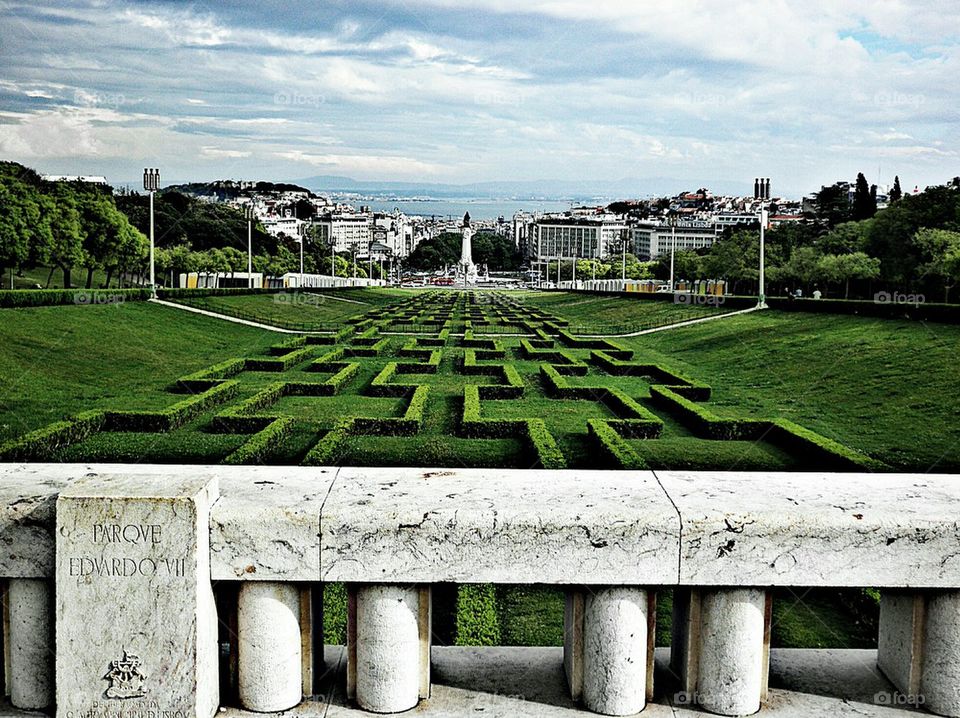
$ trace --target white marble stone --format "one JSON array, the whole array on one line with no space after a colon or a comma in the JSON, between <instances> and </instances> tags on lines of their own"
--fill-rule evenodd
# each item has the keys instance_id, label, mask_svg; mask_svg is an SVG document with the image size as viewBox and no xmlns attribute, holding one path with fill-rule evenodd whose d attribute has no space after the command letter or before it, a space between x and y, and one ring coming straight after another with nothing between
<instances>
[{"instance_id":1,"label":"white marble stone","mask_svg":"<svg viewBox=\"0 0 960 718\"><path fill-rule=\"evenodd\" d=\"M233 467L219 472L221 496L214 506L211 515L211 572L214 580L318 581L320 574L320 553L319 528L321 508L336 474L336 469L304 467Z\"/></svg>"},{"instance_id":2,"label":"white marble stone","mask_svg":"<svg viewBox=\"0 0 960 718\"><path fill-rule=\"evenodd\" d=\"M765 614L766 596L764 591L752 589L723 589L706 591L701 594L697 683L693 701L710 712L727 716L746 716L758 711L766 682L765 638Z\"/></svg>"},{"instance_id":3,"label":"white marble stone","mask_svg":"<svg viewBox=\"0 0 960 718\"><path fill-rule=\"evenodd\" d=\"M931 594L927 600L923 648L924 653L920 693L923 697L923 706L928 710L939 715L955 717L960 716L960 591Z\"/></svg>"},{"instance_id":4,"label":"white marble stone","mask_svg":"<svg viewBox=\"0 0 960 718\"><path fill-rule=\"evenodd\" d=\"M681 514L683 527L680 574L681 585L941 587L956 587L960 573L960 482L954 476L936 475L709 472L655 472Z\"/></svg>"},{"instance_id":5,"label":"white marble stone","mask_svg":"<svg viewBox=\"0 0 960 718\"><path fill-rule=\"evenodd\" d=\"M356 701L365 710L380 713L392 713L404 711L416 706L420 700L423 670L421 646L421 591L417 586L371 585L358 587L356 594Z\"/></svg>"},{"instance_id":6,"label":"white marble stone","mask_svg":"<svg viewBox=\"0 0 960 718\"><path fill-rule=\"evenodd\" d=\"M300 590L292 583L258 582L243 582L239 593L237 614L238 636L238 685L241 704L249 710L260 712L286 711L300 702L302 695L302 655L300 623Z\"/></svg>"},{"instance_id":7,"label":"white marble stone","mask_svg":"<svg viewBox=\"0 0 960 718\"><path fill-rule=\"evenodd\" d=\"M138 473L137 468L127 466L123 473L112 474L96 471L62 491L57 501L56 663L58 715L105 718L121 711L178 711L190 718L211 718L219 703L217 618L210 581L209 556L209 510L217 496L217 476L200 470L179 474Z\"/></svg>"},{"instance_id":8,"label":"white marble stone","mask_svg":"<svg viewBox=\"0 0 960 718\"><path fill-rule=\"evenodd\" d=\"M606 715L621 716L639 713L646 706L648 667L648 595L646 590L630 587L596 588L586 592L584 608L583 669L583 702L590 711Z\"/></svg>"},{"instance_id":9,"label":"white marble stone","mask_svg":"<svg viewBox=\"0 0 960 718\"><path fill-rule=\"evenodd\" d=\"M920 679L923 652L922 647L921 634L926 608L926 600L918 593L905 591L882 592L880 604L878 643L878 666L889 679L896 686L906 695L917 695L920 690Z\"/></svg>"},{"instance_id":10,"label":"white marble stone","mask_svg":"<svg viewBox=\"0 0 960 718\"><path fill-rule=\"evenodd\" d=\"M321 571L324 581L429 582L474 582L642 585L676 583L679 527L677 514L650 472L555 471L341 468L321 516Z\"/></svg>"},{"instance_id":11,"label":"white marble stone","mask_svg":"<svg viewBox=\"0 0 960 718\"><path fill-rule=\"evenodd\" d=\"M54 655L55 651L53 609L52 583L50 579L11 579L8 586L9 646L10 678L9 690L11 702L16 707L29 710L42 710L52 705L54 697Z\"/></svg>"},{"instance_id":12,"label":"white marble stone","mask_svg":"<svg viewBox=\"0 0 960 718\"><path fill-rule=\"evenodd\" d=\"M82 467L51 464L0 464L0 576L21 577L52 577L54 573L56 498L59 492L71 481L83 475Z\"/></svg>"}]
</instances>

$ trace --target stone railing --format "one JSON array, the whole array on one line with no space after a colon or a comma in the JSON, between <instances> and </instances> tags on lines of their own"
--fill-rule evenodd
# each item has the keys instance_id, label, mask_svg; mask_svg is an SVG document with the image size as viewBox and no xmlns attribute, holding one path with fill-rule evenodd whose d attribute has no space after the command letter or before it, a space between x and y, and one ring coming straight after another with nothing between
<instances>
[{"instance_id":1,"label":"stone railing","mask_svg":"<svg viewBox=\"0 0 960 718\"><path fill-rule=\"evenodd\" d=\"M956 476L459 470L0 464L0 569L4 580L5 687L14 707L50 710L65 718L208 718L221 706L220 684L236 685L239 707L255 711L286 711L312 693L322 662L322 582L346 582L348 589L346 693L368 712L396 712L412 708L430 694L431 586L446 582L556 585L566 590L564 665L570 692L586 709L613 716L641 711L652 694L656 591L674 589L672 668L690 701L721 715L747 715L760 709L767 691L772 587L875 587L882 590L878 664L897 689L939 715L960 716L960 484Z\"/></svg>"}]
</instances>

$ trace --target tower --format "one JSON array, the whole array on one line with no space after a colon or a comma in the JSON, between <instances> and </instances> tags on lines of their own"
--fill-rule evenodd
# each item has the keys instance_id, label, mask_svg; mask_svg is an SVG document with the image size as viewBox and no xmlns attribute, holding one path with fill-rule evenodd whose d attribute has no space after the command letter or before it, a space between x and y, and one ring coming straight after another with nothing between
<instances>
[{"instance_id":1,"label":"tower","mask_svg":"<svg viewBox=\"0 0 960 718\"><path fill-rule=\"evenodd\" d=\"M472 245L471 241L473 232L470 222L470 216L468 211L464 216L462 227L462 235L461 256L458 268L458 272L464 283L474 283L477 279L477 271L472 259Z\"/></svg>"}]
</instances>

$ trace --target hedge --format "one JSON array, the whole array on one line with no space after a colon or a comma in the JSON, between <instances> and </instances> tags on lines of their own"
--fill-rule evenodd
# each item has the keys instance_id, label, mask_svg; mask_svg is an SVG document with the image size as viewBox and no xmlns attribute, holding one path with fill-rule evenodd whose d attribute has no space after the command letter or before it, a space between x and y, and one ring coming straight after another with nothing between
<instances>
[{"instance_id":1,"label":"hedge","mask_svg":"<svg viewBox=\"0 0 960 718\"><path fill-rule=\"evenodd\" d=\"M233 358L213 365L197 372L182 377L177 380L176 386L179 391L202 392L215 386L225 379L232 378L246 369L246 360L242 358Z\"/></svg>"},{"instance_id":2,"label":"hedge","mask_svg":"<svg viewBox=\"0 0 960 718\"><path fill-rule=\"evenodd\" d=\"M720 419L708 409L674 391L672 387L653 385L650 388L651 399L654 404L662 407L682 420L697 434L705 438L717 440L758 440L763 436L770 422L747 419Z\"/></svg>"},{"instance_id":3,"label":"hedge","mask_svg":"<svg viewBox=\"0 0 960 718\"><path fill-rule=\"evenodd\" d=\"M271 346L269 349L270 354L275 355L286 355L292 350L300 348L305 346L307 341L306 336L301 335L299 336L294 336L282 342Z\"/></svg>"},{"instance_id":4,"label":"hedge","mask_svg":"<svg viewBox=\"0 0 960 718\"><path fill-rule=\"evenodd\" d=\"M921 302L913 304L887 301L826 299L817 300L811 299L792 299L768 297L766 301L771 308L781 311L841 314L863 316L875 318L941 322L942 323L960 323L960 304L950 304Z\"/></svg>"},{"instance_id":5,"label":"hedge","mask_svg":"<svg viewBox=\"0 0 960 718\"><path fill-rule=\"evenodd\" d=\"M403 374L436 374L438 371L442 355L440 350L432 351L428 360L424 362L396 362L396 373Z\"/></svg>"},{"instance_id":6,"label":"hedge","mask_svg":"<svg viewBox=\"0 0 960 718\"><path fill-rule=\"evenodd\" d=\"M247 358L245 370L252 371L275 372L284 372L301 363L314 353L315 349L311 345L301 349L293 351L280 357L270 358Z\"/></svg>"},{"instance_id":7,"label":"hedge","mask_svg":"<svg viewBox=\"0 0 960 718\"><path fill-rule=\"evenodd\" d=\"M536 418L526 420L525 424L526 432L526 437L532 445L536 453L540 466L545 469L564 469L568 467L563 455L542 419Z\"/></svg>"},{"instance_id":8,"label":"hedge","mask_svg":"<svg viewBox=\"0 0 960 718\"><path fill-rule=\"evenodd\" d=\"M337 421L333 427L307 452L301 464L305 466L329 466L335 464L352 432L355 418L349 417Z\"/></svg>"},{"instance_id":9,"label":"hedge","mask_svg":"<svg viewBox=\"0 0 960 718\"><path fill-rule=\"evenodd\" d=\"M501 633L497 608L495 586L491 584L461 584L457 586L456 618L454 644L461 646L496 646L501 644Z\"/></svg>"},{"instance_id":10,"label":"hedge","mask_svg":"<svg viewBox=\"0 0 960 718\"><path fill-rule=\"evenodd\" d=\"M315 372L334 372L339 370L342 364L341 359L343 359L346 349L342 347L338 347L314 360L306 367L306 371Z\"/></svg>"},{"instance_id":11,"label":"hedge","mask_svg":"<svg viewBox=\"0 0 960 718\"><path fill-rule=\"evenodd\" d=\"M826 468L836 470L858 470L879 471L889 468L883 463L813 431L785 419L776 419L771 422L770 429L766 437L768 441L786 450L802 454L806 458L815 457L824 463Z\"/></svg>"},{"instance_id":12,"label":"hedge","mask_svg":"<svg viewBox=\"0 0 960 718\"><path fill-rule=\"evenodd\" d=\"M352 346L347 348L347 353L353 357L369 357L380 356L386 350L389 345L389 339L385 337L371 345L363 346Z\"/></svg>"},{"instance_id":13,"label":"hedge","mask_svg":"<svg viewBox=\"0 0 960 718\"><path fill-rule=\"evenodd\" d=\"M284 287L258 288L239 287L233 288L158 288L157 293L160 298L172 300L207 297L212 296L234 296L254 294L275 294L287 292L288 288Z\"/></svg>"},{"instance_id":14,"label":"hedge","mask_svg":"<svg viewBox=\"0 0 960 718\"><path fill-rule=\"evenodd\" d=\"M242 445L223 460L223 464L261 464L266 463L267 458L283 445L292 433L295 421L292 417L282 417L273 421L260 431L254 434Z\"/></svg>"},{"instance_id":15,"label":"hedge","mask_svg":"<svg viewBox=\"0 0 960 718\"><path fill-rule=\"evenodd\" d=\"M223 382L205 391L178 402L160 411L106 411L106 431L151 432L165 432L174 430L198 416L209 408L233 399L239 394L240 384L238 380L231 379Z\"/></svg>"},{"instance_id":16,"label":"hedge","mask_svg":"<svg viewBox=\"0 0 960 718\"><path fill-rule=\"evenodd\" d=\"M645 469L649 467L644 459L635 452L617 430L612 427L608 421L601 419L589 419L587 423L589 437L594 440L603 456L615 467L623 469Z\"/></svg>"},{"instance_id":17,"label":"hedge","mask_svg":"<svg viewBox=\"0 0 960 718\"><path fill-rule=\"evenodd\" d=\"M399 418L393 417L389 418L355 417L351 433L396 436L412 436L418 434L423 425L424 410L429 394L429 386L421 385L416 387L403 417Z\"/></svg>"},{"instance_id":18,"label":"hedge","mask_svg":"<svg viewBox=\"0 0 960 718\"><path fill-rule=\"evenodd\" d=\"M51 453L84 440L102 429L106 422L105 412L96 410L87 410L67 419L55 422L0 444L0 460L8 461L17 460L47 460Z\"/></svg>"},{"instance_id":19,"label":"hedge","mask_svg":"<svg viewBox=\"0 0 960 718\"><path fill-rule=\"evenodd\" d=\"M150 289L70 289L6 290L0 291L0 308L19 308L66 305L87 306L118 304L128 301L145 301L151 298Z\"/></svg>"}]
</instances>

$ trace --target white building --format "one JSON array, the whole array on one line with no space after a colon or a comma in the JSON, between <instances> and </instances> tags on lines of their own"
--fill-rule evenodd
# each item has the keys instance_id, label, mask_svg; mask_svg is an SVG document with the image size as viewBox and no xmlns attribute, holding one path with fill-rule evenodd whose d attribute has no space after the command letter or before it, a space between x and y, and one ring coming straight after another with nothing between
<instances>
[{"instance_id":1,"label":"white building","mask_svg":"<svg viewBox=\"0 0 960 718\"><path fill-rule=\"evenodd\" d=\"M621 243L629 240L628 226L622 218L612 215L582 216L574 217L566 216L546 216L535 221L529 225L528 251L531 261L546 261L557 258L601 259L620 251Z\"/></svg>"},{"instance_id":2,"label":"white building","mask_svg":"<svg viewBox=\"0 0 960 718\"><path fill-rule=\"evenodd\" d=\"M676 251L684 250L691 251L711 247L717 239L719 228L711 222L701 221L691 221L671 225L659 223L643 222L633 226L631 231L633 252L640 260L652 260L663 254L669 254L674 242Z\"/></svg>"},{"instance_id":3,"label":"white building","mask_svg":"<svg viewBox=\"0 0 960 718\"><path fill-rule=\"evenodd\" d=\"M336 252L358 252L365 251L372 240L372 234L374 226L373 214L365 213L334 212L315 219L315 225L317 229L317 239L327 247L332 239Z\"/></svg>"}]
</instances>

